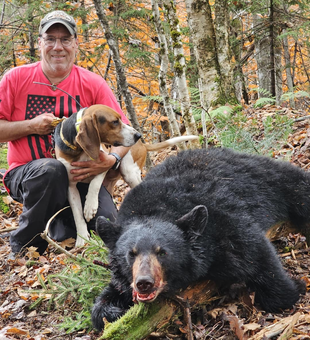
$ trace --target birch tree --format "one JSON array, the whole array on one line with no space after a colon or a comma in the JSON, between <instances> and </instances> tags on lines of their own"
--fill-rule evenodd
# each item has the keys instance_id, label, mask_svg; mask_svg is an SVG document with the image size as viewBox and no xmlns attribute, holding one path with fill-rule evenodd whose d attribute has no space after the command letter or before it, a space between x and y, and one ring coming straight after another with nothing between
<instances>
[{"instance_id":1,"label":"birch tree","mask_svg":"<svg viewBox=\"0 0 310 340\"><path fill-rule=\"evenodd\" d=\"M167 42L161 22L157 0L151 0L155 27L157 32L160 45L160 52L159 50L160 58L160 67L159 76L158 76L160 92L163 99L165 111L169 120L170 128L172 132L173 136L180 136L180 131L175 116L171 102L167 86L167 74L169 63Z\"/></svg>"},{"instance_id":2,"label":"birch tree","mask_svg":"<svg viewBox=\"0 0 310 340\"><path fill-rule=\"evenodd\" d=\"M180 104L186 130L188 135L196 135L197 131L196 124L192 112L189 93L187 85L185 70L185 61L179 25L179 21L176 14L176 9L173 2L170 0L163 0L164 10L165 8L165 14L168 20L171 36L173 46L174 58L174 69L178 87ZM194 145L199 146L199 141L191 143Z\"/></svg>"},{"instance_id":3,"label":"birch tree","mask_svg":"<svg viewBox=\"0 0 310 340\"><path fill-rule=\"evenodd\" d=\"M201 99L204 105L207 110L211 107L219 103L223 104L229 100L229 95L226 95L225 87L222 87L222 74L231 77L229 81L232 87L232 81L231 72L229 64L229 60L228 35L225 31L226 27L226 18L224 13L222 17L219 17L217 22L218 26L218 39L223 39L220 45L221 55L220 59L223 64L221 73L221 68L219 60L215 29L210 5L208 0L186 0L186 5L190 30L194 44L194 50L198 68L199 76L201 80L201 92L203 97ZM221 5L217 5L217 14L222 16L222 10Z\"/></svg>"}]
</instances>

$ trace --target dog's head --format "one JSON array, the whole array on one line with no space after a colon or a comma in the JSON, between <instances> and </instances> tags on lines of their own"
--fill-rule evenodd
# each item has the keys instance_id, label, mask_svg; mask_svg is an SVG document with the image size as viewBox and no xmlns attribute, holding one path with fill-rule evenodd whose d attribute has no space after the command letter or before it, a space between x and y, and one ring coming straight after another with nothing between
<instances>
[{"instance_id":1,"label":"dog's head","mask_svg":"<svg viewBox=\"0 0 310 340\"><path fill-rule=\"evenodd\" d=\"M93 159L99 159L100 144L102 143L114 146L132 146L141 138L141 134L133 128L123 123L119 114L111 108L104 105L97 104L89 107L85 111L79 126L79 131L76 137L76 141L82 148L87 155Z\"/></svg>"}]
</instances>

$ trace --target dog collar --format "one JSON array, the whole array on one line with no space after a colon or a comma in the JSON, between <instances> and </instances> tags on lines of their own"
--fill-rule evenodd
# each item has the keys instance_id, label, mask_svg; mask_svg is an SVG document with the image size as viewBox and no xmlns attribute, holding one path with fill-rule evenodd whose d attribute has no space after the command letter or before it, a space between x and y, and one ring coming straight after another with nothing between
<instances>
[{"instance_id":1,"label":"dog collar","mask_svg":"<svg viewBox=\"0 0 310 340\"><path fill-rule=\"evenodd\" d=\"M63 134L63 124L61 124L60 131L60 135L61 139L66 146L73 150L76 150L77 148L78 147L72 144L66 140Z\"/></svg>"},{"instance_id":2,"label":"dog collar","mask_svg":"<svg viewBox=\"0 0 310 340\"><path fill-rule=\"evenodd\" d=\"M87 107L86 107L79 110L76 115L76 121L75 126L77 134L79 132L79 128L82 118L84 112ZM68 141L64 137L62 129L63 129L63 125L62 123L60 130L60 135L61 139L66 146L73 150L77 150L77 146L76 146L72 144Z\"/></svg>"},{"instance_id":3,"label":"dog collar","mask_svg":"<svg viewBox=\"0 0 310 340\"><path fill-rule=\"evenodd\" d=\"M79 131L79 129L82 118L84 111L88 108L87 107L80 109L77 113L76 118L76 122L75 124L77 134Z\"/></svg>"}]
</instances>

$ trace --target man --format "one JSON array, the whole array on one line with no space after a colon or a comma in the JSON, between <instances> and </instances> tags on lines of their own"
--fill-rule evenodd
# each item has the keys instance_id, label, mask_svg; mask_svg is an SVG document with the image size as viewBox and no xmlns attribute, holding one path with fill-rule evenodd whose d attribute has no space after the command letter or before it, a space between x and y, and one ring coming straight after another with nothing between
<instances>
[{"instance_id":1,"label":"man","mask_svg":"<svg viewBox=\"0 0 310 340\"><path fill-rule=\"evenodd\" d=\"M54 128L52 123L56 117L69 116L83 107L88 107L94 104L105 104L120 113L123 122L128 123L127 119L122 112L111 90L101 77L89 71L76 66L74 62L78 48L77 27L74 19L63 11L53 11L45 16L40 23L38 44L41 54L41 61L32 64L14 68L7 72L0 83L0 142L8 142L8 158L9 168L4 177L4 182L10 195L16 200L23 203L23 210L19 220L19 228L10 234L10 242L12 251L11 258L29 246L36 246L41 255L46 249L47 243L40 236L48 220L60 209L67 205L68 178L65 167L58 161L52 157L52 147L51 134ZM118 160L113 155L101 153L99 162L92 161L71 163L79 169L71 170L78 182L112 168ZM111 196L103 186L99 196L99 207L97 215L102 215L113 220L117 212ZM55 235L58 240L73 236L71 231L66 227L72 217L66 216L68 220L58 224L65 228L57 231L57 224ZM113 147L111 151L122 157L128 152L128 148L122 147ZM77 183L83 201L87 192L88 185L84 183ZM96 217L88 225L93 228Z\"/></svg>"}]
</instances>

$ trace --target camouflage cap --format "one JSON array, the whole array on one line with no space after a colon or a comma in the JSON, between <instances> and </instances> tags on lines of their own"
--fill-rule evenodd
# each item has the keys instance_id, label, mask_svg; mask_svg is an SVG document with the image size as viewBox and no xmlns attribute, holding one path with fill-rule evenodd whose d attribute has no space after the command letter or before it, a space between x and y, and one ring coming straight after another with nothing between
<instances>
[{"instance_id":1,"label":"camouflage cap","mask_svg":"<svg viewBox=\"0 0 310 340\"><path fill-rule=\"evenodd\" d=\"M47 31L51 26L58 23L63 25L67 28L71 35L77 35L77 27L73 17L69 15L63 11L59 10L57 10L47 14L40 22L39 33L41 35Z\"/></svg>"}]
</instances>

